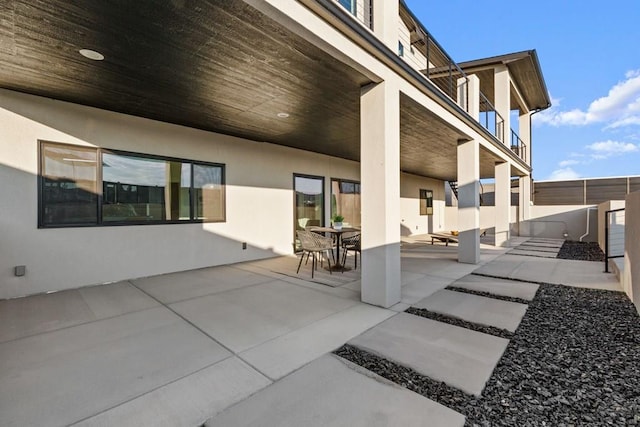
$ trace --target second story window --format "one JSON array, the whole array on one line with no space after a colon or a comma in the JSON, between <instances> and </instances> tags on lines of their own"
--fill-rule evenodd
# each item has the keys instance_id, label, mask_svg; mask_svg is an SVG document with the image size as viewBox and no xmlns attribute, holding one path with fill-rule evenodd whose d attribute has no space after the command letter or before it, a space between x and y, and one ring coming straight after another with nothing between
<instances>
[{"instance_id":1,"label":"second story window","mask_svg":"<svg viewBox=\"0 0 640 427\"><path fill-rule=\"evenodd\" d=\"M398 42L398 54L400 57L404 57L404 44L403 46L402 42Z\"/></svg>"},{"instance_id":2,"label":"second story window","mask_svg":"<svg viewBox=\"0 0 640 427\"><path fill-rule=\"evenodd\" d=\"M339 3L351 13L355 16L357 12L356 9L356 0L338 0Z\"/></svg>"}]
</instances>

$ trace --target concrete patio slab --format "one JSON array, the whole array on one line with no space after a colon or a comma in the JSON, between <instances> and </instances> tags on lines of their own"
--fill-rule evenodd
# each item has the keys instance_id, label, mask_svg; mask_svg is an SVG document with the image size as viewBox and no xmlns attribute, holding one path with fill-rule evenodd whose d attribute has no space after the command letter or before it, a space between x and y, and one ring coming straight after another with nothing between
<instances>
[{"instance_id":1,"label":"concrete patio slab","mask_svg":"<svg viewBox=\"0 0 640 427\"><path fill-rule=\"evenodd\" d=\"M402 303L398 303L390 307L389 309L394 311L397 312L403 312L407 310L407 309L411 307L411 304L404 303L400 302Z\"/></svg>"},{"instance_id":2,"label":"concrete patio slab","mask_svg":"<svg viewBox=\"0 0 640 427\"><path fill-rule=\"evenodd\" d=\"M358 302L337 297L282 281L272 281L257 285L201 297L173 304L169 306L218 341L236 353L240 352L357 304Z\"/></svg>"},{"instance_id":3,"label":"concrete patio slab","mask_svg":"<svg viewBox=\"0 0 640 427\"><path fill-rule=\"evenodd\" d=\"M520 247L519 247L509 252L509 254L514 255L526 256L546 258L552 258L550 259L556 258L557 254L557 253L553 252L533 251L532 250L520 249Z\"/></svg>"},{"instance_id":4,"label":"concrete patio slab","mask_svg":"<svg viewBox=\"0 0 640 427\"><path fill-rule=\"evenodd\" d=\"M201 425L214 415L269 385L270 381L236 357L231 357L183 378L95 416L75 424L76 427L102 426L169 427L191 427Z\"/></svg>"},{"instance_id":5,"label":"concrete patio slab","mask_svg":"<svg viewBox=\"0 0 640 427\"><path fill-rule=\"evenodd\" d=\"M403 286L409 283L422 278L426 275L423 273L412 272L406 271L401 271L401 285Z\"/></svg>"},{"instance_id":6,"label":"concrete patio slab","mask_svg":"<svg viewBox=\"0 0 640 427\"><path fill-rule=\"evenodd\" d=\"M414 251L415 252L403 252L401 260L401 270L404 272L417 273L451 279L455 280L472 272L478 266L470 264L461 264L457 262L457 253L455 258L448 258L440 259L431 257Z\"/></svg>"},{"instance_id":7,"label":"concrete patio slab","mask_svg":"<svg viewBox=\"0 0 640 427\"><path fill-rule=\"evenodd\" d=\"M367 427L373 426L462 426L465 418L460 414L421 396L376 377L365 375L359 370L334 356L326 355L280 381L211 419L205 425L209 427L218 426L292 427L333 426Z\"/></svg>"},{"instance_id":8,"label":"concrete patio slab","mask_svg":"<svg viewBox=\"0 0 640 427\"><path fill-rule=\"evenodd\" d=\"M0 342L46 332L149 308L160 305L155 301L125 281L113 284L87 287L78 289L9 300L0 300Z\"/></svg>"},{"instance_id":9,"label":"concrete patio slab","mask_svg":"<svg viewBox=\"0 0 640 427\"><path fill-rule=\"evenodd\" d=\"M88 323L0 344L0 426L13 426L68 425L109 409L204 368L230 356L230 353L163 306L107 319Z\"/></svg>"},{"instance_id":10,"label":"concrete patio slab","mask_svg":"<svg viewBox=\"0 0 640 427\"><path fill-rule=\"evenodd\" d=\"M273 279L301 286L319 291L327 294L360 302L360 284L359 275L357 280L352 280L342 286L328 286L324 284L313 281L305 280L301 277L296 277L272 271L263 267L254 266L253 263L242 263L240 264L234 264L233 268L249 271L272 278Z\"/></svg>"},{"instance_id":11,"label":"concrete patio slab","mask_svg":"<svg viewBox=\"0 0 640 427\"><path fill-rule=\"evenodd\" d=\"M401 302L408 304L413 304L444 288L453 282L455 279L422 274L418 279L417 279L402 286L401 291Z\"/></svg>"},{"instance_id":12,"label":"concrete patio slab","mask_svg":"<svg viewBox=\"0 0 640 427\"><path fill-rule=\"evenodd\" d=\"M290 373L326 353L331 352L345 343L352 338L365 331L395 314L393 311L362 304L358 304L343 311L330 316L243 352L239 356L271 379L278 379Z\"/></svg>"},{"instance_id":13,"label":"concrete patio slab","mask_svg":"<svg viewBox=\"0 0 640 427\"><path fill-rule=\"evenodd\" d=\"M604 273L604 262L577 261L573 260L537 258L505 254L489 264L479 267L474 273L484 274L501 278L523 280L527 281L565 285L569 286L620 291L620 285L614 275Z\"/></svg>"},{"instance_id":14,"label":"concrete patio slab","mask_svg":"<svg viewBox=\"0 0 640 427\"><path fill-rule=\"evenodd\" d=\"M544 252L557 254L558 253L560 248L558 247L548 247L524 244L518 246L511 251L509 252L512 253L513 251L520 250L531 251Z\"/></svg>"},{"instance_id":15,"label":"concrete patio slab","mask_svg":"<svg viewBox=\"0 0 640 427\"><path fill-rule=\"evenodd\" d=\"M202 296L267 282L273 280L266 276L227 266L214 267L167 274L137 279L130 281L135 285L163 303L167 304Z\"/></svg>"},{"instance_id":16,"label":"concrete patio slab","mask_svg":"<svg viewBox=\"0 0 640 427\"><path fill-rule=\"evenodd\" d=\"M566 240L560 239L547 238L537 237L533 237L529 238L526 238L526 242L529 243L545 243L558 244L561 246L564 242Z\"/></svg>"},{"instance_id":17,"label":"concrete patio slab","mask_svg":"<svg viewBox=\"0 0 640 427\"><path fill-rule=\"evenodd\" d=\"M480 395L485 384L507 346L508 340L459 327L404 313L400 313L348 342L353 345L395 361L402 365L407 366L433 379L438 380L471 394Z\"/></svg>"},{"instance_id":18,"label":"concrete patio slab","mask_svg":"<svg viewBox=\"0 0 640 427\"><path fill-rule=\"evenodd\" d=\"M299 256L281 256L253 262L251 263L256 267L265 269L269 271L315 283L333 287L339 287L349 283L360 278L360 269L354 270L352 257L349 257L346 262L348 268L343 271L335 271L331 273L326 269L327 265L325 260L324 267L318 266L312 277L311 270L311 262L307 263L303 262L298 273L297 268L300 260Z\"/></svg>"},{"instance_id":19,"label":"concrete patio slab","mask_svg":"<svg viewBox=\"0 0 640 427\"><path fill-rule=\"evenodd\" d=\"M532 283L492 278L475 275L468 275L452 283L451 286L453 286L475 291L491 293L492 294L517 298L532 301L540 285Z\"/></svg>"},{"instance_id":20,"label":"concrete patio slab","mask_svg":"<svg viewBox=\"0 0 640 427\"><path fill-rule=\"evenodd\" d=\"M509 331L514 332L518 326L527 309L527 305L523 304L499 300L445 289L437 292L414 305L417 308L423 308L438 313L451 316L474 323L491 326Z\"/></svg>"},{"instance_id":21,"label":"concrete patio slab","mask_svg":"<svg viewBox=\"0 0 640 427\"><path fill-rule=\"evenodd\" d=\"M542 249L559 250L563 245L563 243L545 242L534 242L528 241L516 246L519 247L533 247Z\"/></svg>"}]
</instances>

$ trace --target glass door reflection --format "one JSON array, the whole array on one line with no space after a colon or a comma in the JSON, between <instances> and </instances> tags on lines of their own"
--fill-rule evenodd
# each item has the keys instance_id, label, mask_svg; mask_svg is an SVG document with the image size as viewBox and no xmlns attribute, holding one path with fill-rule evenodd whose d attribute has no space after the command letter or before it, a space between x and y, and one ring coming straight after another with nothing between
<instances>
[{"instance_id":1,"label":"glass door reflection","mask_svg":"<svg viewBox=\"0 0 640 427\"><path fill-rule=\"evenodd\" d=\"M303 230L309 227L316 226L324 226L324 177L301 175L294 175L295 208L294 219L294 230ZM296 237L295 242L295 251L299 250L299 243Z\"/></svg>"}]
</instances>

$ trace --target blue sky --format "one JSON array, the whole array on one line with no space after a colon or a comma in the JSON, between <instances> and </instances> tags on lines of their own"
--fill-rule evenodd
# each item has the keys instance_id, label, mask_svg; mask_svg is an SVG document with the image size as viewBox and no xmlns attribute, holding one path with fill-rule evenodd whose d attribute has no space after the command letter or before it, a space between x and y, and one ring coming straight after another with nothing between
<instances>
[{"instance_id":1,"label":"blue sky","mask_svg":"<svg viewBox=\"0 0 640 427\"><path fill-rule=\"evenodd\" d=\"M594 1L541 0L533 2L449 0L445 2L406 0L409 7L455 61L459 62L536 48L553 105L551 109L534 115L533 140L533 175L535 180L640 175L640 4L638 0L598 2Z\"/></svg>"}]
</instances>

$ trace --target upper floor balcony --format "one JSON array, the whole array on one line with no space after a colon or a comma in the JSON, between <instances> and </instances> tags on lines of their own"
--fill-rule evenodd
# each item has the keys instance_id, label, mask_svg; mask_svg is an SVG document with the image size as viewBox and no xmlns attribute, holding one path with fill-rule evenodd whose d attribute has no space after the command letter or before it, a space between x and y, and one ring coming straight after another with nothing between
<instances>
[{"instance_id":1,"label":"upper floor balcony","mask_svg":"<svg viewBox=\"0 0 640 427\"><path fill-rule=\"evenodd\" d=\"M420 72L441 91L475 119L497 140L510 147L512 151L526 163L530 162L528 151L530 145L528 129L524 129L519 125L515 127L522 132L526 132L526 139L513 129L510 122L511 111L519 110L521 116L528 115L533 110L549 107L548 96L534 51L529 51L514 60L522 60L514 67L505 61L485 64L477 68L478 60L460 64L456 63L409 9L403 0L399 0L398 32L397 54L409 65ZM375 33L373 0L335 0L354 16L362 25ZM496 93L497 87L494 74L499 67L507 67L508 75L506 92L509 99L505 102L496 102ZM480 81L479 93L474 97L469 95L469 75L476 75Z\"/></svg>"}]
</instances>

